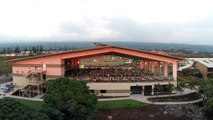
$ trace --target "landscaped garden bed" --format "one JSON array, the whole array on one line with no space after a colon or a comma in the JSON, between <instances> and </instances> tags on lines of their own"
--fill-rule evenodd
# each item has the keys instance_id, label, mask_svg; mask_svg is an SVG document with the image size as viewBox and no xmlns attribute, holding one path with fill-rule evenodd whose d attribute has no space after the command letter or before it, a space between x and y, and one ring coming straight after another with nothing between
<instances>
[{"instance_id":1,"label":"landscaped garden bed","mask_svg":"<svg viewBox=\"0 0 213 120\"><path fill-rule=\"evenodd\" d=\"M185 94L187 95L172 96L168 97L170 96L164 97L156 97L148 98L149 101L156 102L180 102L191 101L196 100L200 98L200 95L196 92L192 92L194 93Z\"/></svg>"},{"instance_id":2,"label":"landscaped garden bed","mask_svg":"<svg viewBox=\"0 0 213 120\"><path fill-rule=\"evenodd\" d=\"M148 105L144 106L131 108L127 108L105 109L98 109L93 119L96 120L188 120L183 116L177 116L171 115L165 110L165 106L163 105Z\"/></svg>"}]
</instances>

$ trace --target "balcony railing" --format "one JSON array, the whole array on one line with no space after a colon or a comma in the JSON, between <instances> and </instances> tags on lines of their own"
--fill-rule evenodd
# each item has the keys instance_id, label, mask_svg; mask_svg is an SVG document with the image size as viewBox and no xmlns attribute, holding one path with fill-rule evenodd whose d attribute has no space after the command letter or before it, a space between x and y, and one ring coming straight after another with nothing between
<instances>
[{"instance_id":1,"label":"balcony railing","mask_svg":"<svg viewBox=\"0 0 213 120\"><path fill-rule=\"evenodd\" d=\"M93 78L87 77L75 77L70 79L72 79L83 80L87 82L107 82L120 83L120 82L124 83L139 82L166 82L173 81L175 80L171 77L157 76L154 76L150 77L122 77L124 78L118 77L97 77Z\"/></svg>"}]
</instances>

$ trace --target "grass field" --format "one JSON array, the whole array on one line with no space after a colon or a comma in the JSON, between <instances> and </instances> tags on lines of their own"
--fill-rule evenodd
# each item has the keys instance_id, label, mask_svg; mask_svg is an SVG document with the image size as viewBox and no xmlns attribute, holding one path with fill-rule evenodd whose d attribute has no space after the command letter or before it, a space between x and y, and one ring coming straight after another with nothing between
<instances>
[{"instance_id":1,"label":"grass field","mask_svg":"<svg viewBox=\"0 0 213 120\"><path fill-rule=\"evenodd\" d=\"M109 109L124 108L135 108L139 107L148 106L148 104L140 102L133 100L116 100L112 101L99 101L97 105L97 109ZM29 106L38 110L42 109L43 102L38 101L34 101L19 99L11 98L14 99L25 105Z\"/></svg>"},{"instance_id":2,"label":"grass field","mask_svg":"<svg viewBox=\"0 0 213 120\"><path fill-rule=\"evenodd\" d=\"M38 110L42 109L43 102L39 101L34 101L19 99L17 99L13 98L23 104Z\"/></svg>"},{"instance_id":3,"label":"grass field","mask_svg":"<svg viewBox=\"0 0 213 120\"><path fill-rule=\"evenodd\" d=\"M102 62L82 62L79 64L87 65L85 66L90 65L112 65L110 66L115 65L120 65L125 64L125 62L115 61L104 61Z\"/></svg>"},{"instance_id":4,"label":"grass field","mask_svg":"<svg viewBox=\"0 0 213 120\"><path fill-rule=\"evenodd\" d=\"M11 73L12 69L10 64L5 61L9 60L11 59L5 58L0 58L0 75L3 74L7 73Z\"/></svg>"},{"instance_id":5,"label":"grass field","mask_svg":"<svg viewBox=\"0 0 213 120\"><path fill-rule=\"evenodd\" d=\"M110 109L125 108L131 108L140 107L147 106L148 104L140 102L133 100L115 100L111 101L99 101L97 105L97 109Z\"/></svg>"}]
</instances>

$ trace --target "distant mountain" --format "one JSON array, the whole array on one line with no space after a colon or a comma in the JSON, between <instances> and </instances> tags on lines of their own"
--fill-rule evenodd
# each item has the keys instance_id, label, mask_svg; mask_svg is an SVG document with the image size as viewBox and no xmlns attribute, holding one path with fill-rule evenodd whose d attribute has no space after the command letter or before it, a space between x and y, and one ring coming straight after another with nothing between
<instances>
[{"instance_id":1,"label":"distant mountain","mask_svg":"<svg viewBox=\"0 0 213 120\"><path fill-rule=\"evenodd\" d=\"M209 52L213 52L213 46L209 45L210 46L206 45L197 45L183 44L167 43L151 43L135 42L108 42L111 44L123 46L134 48L141 49L154 49L171 50L171 49L178 50L185 50L192 51Z\"/></svg>"},{"instance_id":2,"label":"distant mountain","mask_svg":"<svg viewBox=\"0 0 213 120\"><path fill-rule=\"evenodd\" d=\"M193 45L183 44L165 43L152 43L134 42L118 42L114 41L116 42L102 42L105 43L115 45L123 46L132 48L143 49L154 49L171 50L171 49L178 50L183 50L196 51L209 52L213 52L213 46L203 45ZM55 48L61 47L62 48L66 47L67 48L88 48L93 46L93 43L91 42L69 42L65 41L63 42L30 42L20 43L4 43L0 44L0 49L7 47L13 47L18 46L22 48L28 48L31 46L33 46L42 45L44 49L52 48L56 47Z\"/></svg>"},{"instance_id":3,"label":"distant mountain","mask_svg":"<svg viewBox=\"0 0 213 120\"><path fill-rule=\"evenodd\" d=\"M57 47L66 48L64 47L69 48L85 48L92 47L93 45L93 43L91 42L73 42L61 41L63 42L59 41L61 42L28 42L12 43L4 43L0 44L0 49L8 47L12 47L13 48L17 46L19 46L21 48L28 48L34 46L42 45L44 49L53 48L59 48Z\"/></svg>"}]
</instances>

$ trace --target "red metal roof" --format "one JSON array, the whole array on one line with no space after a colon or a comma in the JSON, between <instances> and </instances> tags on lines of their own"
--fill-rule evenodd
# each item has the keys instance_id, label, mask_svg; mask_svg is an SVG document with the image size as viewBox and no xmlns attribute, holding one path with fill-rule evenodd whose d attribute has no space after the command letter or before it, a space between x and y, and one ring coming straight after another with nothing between
<instances>
[{"instance_id":1,"label":"red metal roof","mask_svg":"<svg viewBox=\"0 0 213 120\"><path fill-rule=\"evenodd\" d=\"M78 50L75 50L62 52L50 54L42 55L30 57L22 58L10 60L7 62L11 62L11 63L13 62L25 60L30 59L45 57L57 55L72 53L77 52L81 52L85 51L96 50L106 48L115 48L128 50L133 51L145 53L154 55L166 57L171 58L178 60L183 60L183 58L171 56L169 55L165 55L151 52L143 50L135 49L124 47L117 46L105 44L104 43L94 42L94 45L97 47L93 48L90 48ZM126 54L128 54L127 52Z\"/></svg>"}]
</instances>

